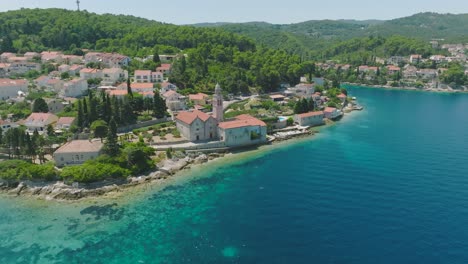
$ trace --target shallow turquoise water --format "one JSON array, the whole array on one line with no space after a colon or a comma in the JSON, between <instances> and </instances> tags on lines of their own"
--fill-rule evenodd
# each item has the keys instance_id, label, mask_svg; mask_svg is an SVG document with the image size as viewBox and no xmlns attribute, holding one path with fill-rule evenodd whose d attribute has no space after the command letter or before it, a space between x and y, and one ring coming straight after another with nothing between
<instances>
[{"instance_id":1,"label":"shallow turquoise water","mask_svg":"<svg viewBox=\"0 0 468 264\"><path fill-rule=\"evenodd\" d=\"M347 116L336 125L323 129L318 136L291 144L270 148L265 152L255 152L234 160L229 159L229 165L220 162L193 172L192 180L181 180L161 191L149 190L110 201L67 204L28 201L12 198L0 198L0 263L468 263L468 142L468 95L442 94L360 88L350 88L352 95L357 97L366 110Z\"/></svg>"}]
</instances>

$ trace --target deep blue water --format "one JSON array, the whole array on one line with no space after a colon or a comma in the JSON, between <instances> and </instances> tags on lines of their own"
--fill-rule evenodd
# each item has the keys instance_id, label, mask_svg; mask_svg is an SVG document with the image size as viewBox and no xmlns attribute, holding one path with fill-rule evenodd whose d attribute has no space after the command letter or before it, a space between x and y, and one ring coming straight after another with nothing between
<instances>
[{"instance_id":1,"label":"deep blue water","mask_svg":"<svg viewBox=\"0 0 468 264\"><path fill-rule=\"evenodd\" d=\"M161 191L148 190L113 200L67 204L51 202L36 202L13 198L0 198L0 263L360 263L468 263L468 94L441 94L351 87L350 91L366 109L348 116L334 126L323 128L318 136L282 146L271 147L193 171L191 181L186 177Z\"/></svg>"}]
</instances>

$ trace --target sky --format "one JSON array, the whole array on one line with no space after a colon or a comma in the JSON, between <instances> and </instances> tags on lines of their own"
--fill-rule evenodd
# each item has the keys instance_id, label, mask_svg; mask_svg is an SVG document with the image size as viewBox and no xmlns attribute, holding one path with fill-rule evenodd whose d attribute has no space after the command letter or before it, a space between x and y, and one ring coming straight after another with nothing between
<instances>
[{"instance_id":1,"label":"sky","mask_svg":"<svg viewBox=\"0 0 468 264\"><path fill-rule=\"evenodd\" d=\"M398 0L385 1L373 0L247 0L224 1L220 0L133 0L129 1L115 0L80 0L82 9L100 14L105 13L133 15L168 23L179 24L189 24L205 22L238 22L263 21L278 24L285 24L301 22L309 20L334 19L356 19L360 20L373 19L392 19L428 11L442 13L468 13L468 0L426 0L422 1ZM76 0L0 0L0 12L25 8L58 8L77 9Z\"/></svg>"}]
</instances>

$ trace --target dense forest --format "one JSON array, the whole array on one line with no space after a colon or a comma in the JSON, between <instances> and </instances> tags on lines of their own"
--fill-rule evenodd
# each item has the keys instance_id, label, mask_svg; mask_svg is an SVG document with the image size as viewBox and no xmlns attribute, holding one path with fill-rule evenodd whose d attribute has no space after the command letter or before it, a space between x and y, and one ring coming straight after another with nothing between
<instances>
[{"instance_id":1,"label":"dense forest","mask_svg":"<svg viewBox=\"0 0 468 264\"><path fill-rule=\"evenodd\" d=\"M453 15L451 14L422 13L407 17L387 21L369 20L365 21L347 20L313 20L294 24L278 25L260 22L246 23L229 23L199 24L195 26L221 28L228 31L247 36L253 39L258 43L273 48L282 48L293 54L297 54L307 59L321 60L326 58L322 57L330 45L338 45L343 41L354 39L359 39L365 37L391 37L396 35L408 38L412 38L427 42L432 39L444 39L445 42L460 41L468 41L468 14Z\"/></svg>"},{"instance_id":2,"label":"dense forest","mask_svg":"<svg viewBox=\"0 0 468 264\"><path fill-rule=\"evenodd\" d=\"M267 91L278 88L281 82L297 83L301 75L307 70L308 64L302 64L299 56L289 54L284 51L257 46L251 39L216 28L200 28L189 26L177 26L129 16L99 15L83 11L79 12L59 9L23 9L0 13L0 53L5 51L23 53L29 51L40 51L54 49L62 50L72 54L81 54L83 49L88 49L109 52L117 52L130 56L144 57L158 53L173 53L188 54L187 59L183 58L175 63L173 76L171 80L181 87L202 90L213 89L215 83L219 82L230 93L248 92L249 87L255 87Z\"/></svg>"}]
</instances>

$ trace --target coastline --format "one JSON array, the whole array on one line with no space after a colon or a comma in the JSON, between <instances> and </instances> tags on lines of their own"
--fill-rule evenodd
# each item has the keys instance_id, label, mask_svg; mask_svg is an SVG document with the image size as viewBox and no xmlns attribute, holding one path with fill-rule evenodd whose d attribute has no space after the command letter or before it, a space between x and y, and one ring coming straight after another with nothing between
<instances>
[{"instance_id":1,"label":"coastline","mask_svg":"<svg viewBox=\"0 0 468 264\"><path fill-rule=\"evenodd\" d=\"M425 92L446 93L468 93L468 90L464 91L460 90L452 90L437 88L433 88L425 89L413 87L394 87L386 85L373 85L356 83L352 83L344 82L345 83L341 83L341 85L356 86L358 86L368 88L386 89L391 90L401 90L414 91Z\"/></svg>"},{"instance_id":2,"label":"coastline","mask_svg":"<svg viewBox=\"0 0 468 264\"><path fill-rule=\"evenodd\" d=\"M0 196L4 196L14 198L18 197L36 200L63 202L89 202L100 200L114 199L125 196L131 193L140 192L145 192L148 188L153 189L162 189L180 180L188 180L193 179L192 174L216 163L223 165L228 161L230 164L234 162L240 162L247 158L251 158L269 151L286 146L299 143L303 140L309 140L316 137L323 129L334 125L338 122L332 121L323 126L315 127L309 133L301 134L280 140L276 140L268 144L243 147L244 148L233 149L223 153L212 153L208 154L198 153L192 153L181 159L177 159L165 160L158 164L158 170L154 171L142 176L132 177L118 181L106 181L89 184L100 187L76 187L68 185L61 181L49 182L39 182L21 181L12 186L7 186L0 180ZM344 114L346 117L350 117L353 111Z\"/></svg>"}]
</instances>

